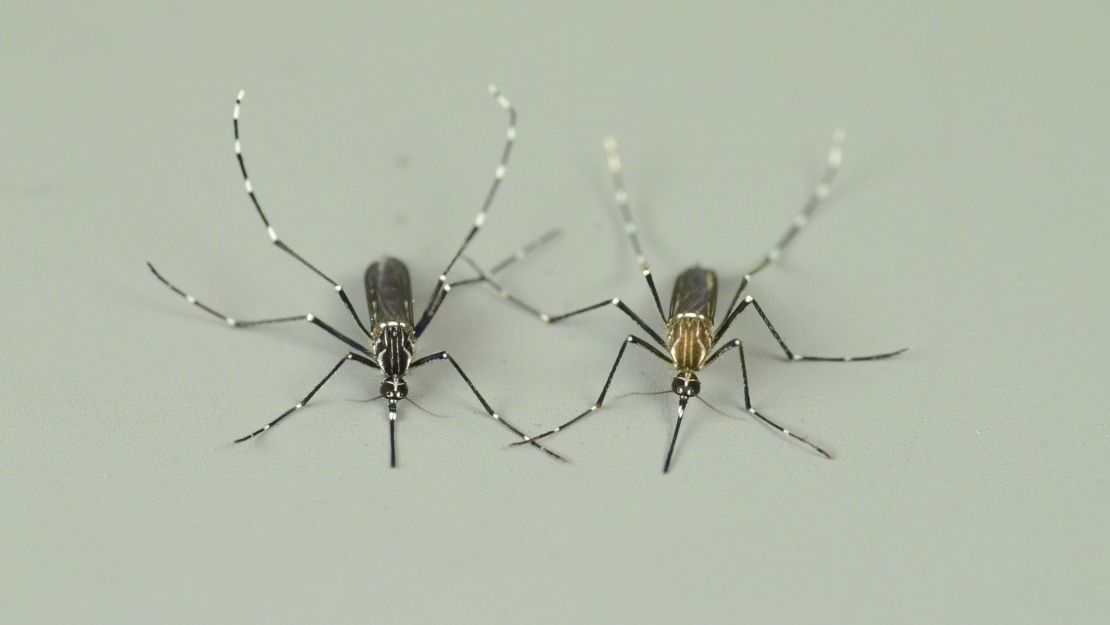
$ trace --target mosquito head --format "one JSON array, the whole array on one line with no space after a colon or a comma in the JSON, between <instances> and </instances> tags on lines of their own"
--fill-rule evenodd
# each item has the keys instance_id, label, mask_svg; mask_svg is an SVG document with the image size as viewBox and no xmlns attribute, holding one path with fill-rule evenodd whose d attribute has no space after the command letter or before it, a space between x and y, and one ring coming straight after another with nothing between
<instances>
[{"instance_id":1,"label":"mosquito head","mask_svg":"<svg viewBox=\"0 0 1110 625\"><path fill-rule=\"evenodd\" d=\"M389 376L381 383L380 390L381 395L391 402L399 401L406 398L408 391L407 383L401 376Z\"/></svg>"},{"instance_id":2,"label":"mosquito head","mask_svg":"<svg viewBox=\"0 0 1110 625\"><path fill-rule=\"evenodd\" d=\"M671 391L680 397L687 398L695 397L700 393L701 385L696 375L692 372L681 372L673 379Z\"/></svg>"}]
</instances>

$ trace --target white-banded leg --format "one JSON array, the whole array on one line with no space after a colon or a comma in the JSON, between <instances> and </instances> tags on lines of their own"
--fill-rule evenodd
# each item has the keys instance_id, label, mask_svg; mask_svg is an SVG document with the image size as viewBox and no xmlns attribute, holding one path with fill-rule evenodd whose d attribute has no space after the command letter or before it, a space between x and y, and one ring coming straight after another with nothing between
<instances>
[{"instance_id":1,"label":"white-banded leg","mask_svg":"<svg viewBox=\"0 0 1110 625\"><path fill-rule=\"evenodd\" d=\"M493 180L487 192L474 222L460 246L440 275L427 305L415 329L416 335L420 336L438 308L437 302L440 298L440 293L450 288L447 275L483 225L492 202L503 181L516 136L516 126L517 112L510 102L495 85L491 84L487 88L499 105L508 115L508 125L505 135L505 141L498 164L495 170Z\"/></svg>"},{"instance_id":2,"label":"white-banded leg","mask_svg":"<svg viewBox=\"0 0 1110 625\"><path fill-rule=\"evenodd\" d=\"M545 232L541 236L519 248L510 255L491 267L486 273L491 276L496 275L535 252L539 248L548 243L562 233L557 227ZM464 285L486 281L480 274L479 276L451 282L452 288ZM472 266L476 265L475 261L465 254L461 257Z\"/></svg>"},{"instance_id":3,"label":"white-banded leg","mask_svg":"<svg viewBox=\"0 0 1110 625\"><path fill-rule=\"evenodd\" d=\"M631 244L636 255L640 270L646 281L661 319L666 323L668 318L664 313L660 298L638 236L637 229L630 207L629 198L624 181L622 164L617 143L612 137L605 137L604 145L607 155L608 168L613 182L615 199L621 215L625 232Z\"/></svg>"},{"instance_id":4,"label":"white-banded leg","mask_svg":"<svg viewBox=\"0 0 1110 625\"><path fill-rule=\"evenodd\" d=\"M788 245L807 224L817 209L828 196L843 159L843 147L846 137L845 131L838 127L833 134L832 144L829 150L824 171L801 210L795 217L788 229L757 265L745 275L727 310L726 316L732 311L739 301L742 292L753 276L777 260Z\"/></svg>"},{"instance_id":5,"label":"white-banded leg","mask_svg":"<svg viewBox=\"0 0 1110 625\"><path fill-rule=\"evenodd\" d=\"M472 260L467 257L463 259L479 274L479 278L489 284L498 294L501 298L534 316L544 323L553 324L581 314L609 306L614 306L630 318L660 345L665 345L663 338L629 307L618 298L609 299L566 313L555 315L550 315L539 310L535 307L515 296Z\"/></svg>"},{"instance_id":6,"label":"white-banded leg","mask_svg":"<svg viewBox=\"0 0 1110 625\"><path fill-rule=\"evenodd\" d=\"M302 400L281 414L277 418L251 433L235 440L234 443L240 443L255 437L267 431L289 415L305 406L327 381L333 377L343 364L352 360L376 369L378 368L377 363L364 355L353 352L349 352L324 376Z\"/></svg>"},{"instance_id":7,"label":"white-banded leg","mask_svg":"<svg viewBox=\"0 0 1110 625\"><path fill-rule=\"evenodd\" d=\"M592 406L568 421L552 429L535 436L528 437L524 440L513 444L518 445L538 440L557 433L581 420L590 414L598 410L603 404L618 367L628 345L634 344L644 349L670 365L672 361L669 357L646 341L634 335L629 335L622 343L599 397Z\"/></svg>"},{"instance_id":8,"label":"white-banded leg","mask_svg":"<svg viewBox=\"0 0 1110 625\"><path fill-rule=\"evenodd\" d=\"M552 228L542 234L536 239L527 243L491 268L490 273L496 274L504 270L513 264L522 260L560 235L562 231L558 228Z\"/></svg>"},{"instance_id":9,"label":"white-banded leg","mask_svg":"<svg viewBox=\"0 0 1110 625\"><path fill-rule=\"evenodd\" d=\"M679 397L679 401L676 424L674 430L667 455L663 469L664 474L668 473L671 463L681 425L683 421L684 415L688 402L688 398L684 397Z\"/></svg>"},{"instance_id":10,"label":"white-banded leg","mask_svg":"<svg viewBox=\"0 0 1110 625\"><path fill-rule=\"evenodd\" d=\"M342 341L349 346L363 353L368 353L367 347L355 341L334 328L311 313L307 314L287 317L252 320L244 320L231 317L220 312L203 303L170 282L158 272L152 264L148 262L147 266L156 278L171 290L183 298L189 303L194 305L211 315L223 320L227 325L233 328L244 328L262 325L292 322L308 322L320 328L332 336Z\"/></svg>"},{"instance_id":11,"label":"white-banded leg","mask_svg":"<svg viewBox=\"0 0 1110 625\"><path fill-rule=\"evenodd\" d=\"M447 283L435 294L435 298L429 305L423 316L429 319L433 318L449 293L455 288L481 282L490 282L479 266L468 256L464 254L462 258L479 272L479 276ZM552 229L542 235L537 239L528 243L500 262L490 270L490 274L503 270L523 258L551 240L559 234L559 229ZM417 339L427 329L427 323L425 326L417 332Z\"/></svg>"},{"instance_id":12,"label":"white-banded leg","mask_svg":"<svg viewBox=\"0 0 1110 625\"><path fill-rule=\"evenodd\" d=\"M410 365L411 370L433 361L447 360L459 374L483 407L489 416L522 439L521 443L527 443L560 461L567 462L562 456L531 440L520 430L496 413L452 356L446 350L420 358Z\"/></svg>"},{"instance_id":13,"label":"white-banded leg","mask_svg":"<svg viewBox=\"0 0 1110 625\"><path fill-rule=\"evenodd\" d=\"M725 353L734 348L738 350L740 360L743 386L745 408L747 412L760 420L766 425L776 430L785 436L793 439L809 447L831 461L832 457L828 452L799 435L794 433L772 421L757 411L752 405L749 389L748 375L745 356L741 339L734 339L723 346L715 352L708 358L705 366L707 367Z\"/></svg>"},{"instance_id":14,"label":"white-banded leg","mask_svg":"<svg viewBox=\"0 0 1110 625\"><path fill-rule=\"evenodd\" d=\"M308 261L291 248L280 239L263 210L257 197L247 171L242 151L239 126L239 118L242 102L246 91L240 90L238 94L233 112L234 149L244 182L245 189L260 218L267 230L270 240L276 247L294 258L329 283L336 292L358 326L368 338L370 333L362 321L342 286Z\"/></svg>"},{"instance_id":15,"label":"white-banded leg","mask_svg":"<svg viewBox=\"0 0 1110 625\"><path fill-rule=\"evenodd\" d=\"M892 357L904 352L909 348L904 348L890 352L861 356L811 356L796 354L788 347L759 304L752 296L748 295L742 301L726 318L714 336L714 342L718 341L740 314L750 306L753 306L789 360L794 361L814 361L847 362L877 360Z\"/></svg>"}]
</instances>

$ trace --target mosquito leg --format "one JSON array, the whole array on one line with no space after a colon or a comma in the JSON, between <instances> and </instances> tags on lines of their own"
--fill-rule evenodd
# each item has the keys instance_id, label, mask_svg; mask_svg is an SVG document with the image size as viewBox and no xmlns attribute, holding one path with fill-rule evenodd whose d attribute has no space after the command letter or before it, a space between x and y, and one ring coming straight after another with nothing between
<instances>
[{"instance_id":1,"label":"mosquito leg","mask_svg":"<svg viewBox=\"0 0 1110 625\"><path fill-rule=\"evenodd\" d=\"M740 360L743 386L745 408L749 413L785 436L793 439L809 447L831 461L832 457L828 452L799 435L792 432L772 421L754 409L751 402L749 390L748 374L742 340L734 339L723 346L708 358L706 367L725 353L734 348L738 350Z\"/></svg>"},{"instance_id":2,"label":"mosquito leg","mask_svg":"<svg viewBox=\"0 0 1110 625\"><path fill-rule=\"evenodd\" d=\"M553 228L534 240L517 249L515 252L491 267L488 271L489 276L496 275L530 255L539 248L545 245L561 234L559 229ZM453 287L485 281L480 274L479 276L458 281L452 283ZM463 259L473 266L477 263L464 254Z\"/></svg>"},{"instance_id":3,"label":"mosquito leg","mask_svg":"<svg viewBox=\"0 0 1110 625\"><path fill-rule=\"evenodd\" d=\"M904 352L909 348L904 348L890 352L861 356L839 356L835 357L819 356L810 356L795 354L786 344L765 313L760 305L752 296L748 294L740 304L724 321L714 337L714 342L718 341L736 318L750 306L753 306L790 361L813 361L850 362L856 361L877 360L892 357Z\"/></svg>"},{"instance_id":4,"label":"mosquito leg","mask_svg":"<svg viewBox=\"0 0 1110 625\"><path fill-rule=\"evenodd\" d=\"M637 226L634 222L624 181L622 163L618 150L618 145L613 137L606 137L603 144L607 154L607 161L614 188L615 201L620 211L625 231L636 255L639 266L651 293L658 312L664 323L667 321L655 283L637 234Z\"/></svg>"},{"instance_id":5,"label":"mosquito leg","mask_svg":"<svg viewBox=\"0 0 1110 625\"><path fill-rule=\"evenodd\" d=\"M481 269L469 256L463 255L463 260L475 268L479 276L465 279L445 284L435 293L435 297L424 314L429 320L434 317L449 292L457 287L480 282L490 282ZM556 237L560 233L556 228L545 233L535 240L518 249L514 254L503 260L490 270L490 274L500 271L525 257L536 249ZM417 328L417 339L426 330L427 324L422 328ZM521 302L520 305L527 306Z\"/></svg>"},{"instance_id":6,"label":"mosquito leg","mask_svg":"<svg viewBox=\"0 0 1110 625\"><path fill-rule=\"evenodd\" d=\"M578 315L608 306L615 306L630 318L654 340L660 345L665 345L664 339L630 308L618 298L610 299L566 313L555 315L550 315L541 311L514 295L507 289L493 279L493 277L470 259L464 259L479 275L481 280L487 283L505 300L532 315L540 319L543 323L554 324Z\"/></svg>"},{"instance_id":7,"label":"mosquito leg","mask_svg":"<svg viewBox=\"0 0 1110 625\"><path fill-rule=\"evenodd\" d=\"M235 142L234 146L237 161L239 165L244 182L244 186L247 193L266 229L272 243L279 249L288 254L329 283L336 292L358 326L368 338L370 335L342 286L300 255L280 239L261 206L247 172L240 139L239 119L242 102L246 92L240 89L233 112L233 127Z\"/></svg>"},{"instance_id":8,"label":"mosquito leg","mask_svg":"<svg viewBox=\"0 0 1110 625\"><path fill-rule=\"evenodd\" d=\"M629 344L634 344L646 350L671 366L671 359L648 342L634 335L629 335L622 343L602 390L596 402L586 410L568 421L552 429L532 437L525 437L525 440L515 443L517 445L538 440L557 433L582 419L600 408L603 404L620 362Z\"/></svg>"},{"instance_id":9,"label":"mosquito leg","mask_svg":"<svg viewBox=\"0 0 1110 625\"><path fill-rule=\"evenodd\" d=\"M508 113L508 125L505 135L505 140L499 161L494 173L494 177L472 226L465 237L462 243L440 275L427 305L415 329L416 335L420 336L438 308L437 300L441 300L440 293L450 288L447 275L484 224L488 211L505 175L516 136L516 110L496 86L491 84L488 88L500 107Z\"/></svg>"},{"instance_id":10,"label":"mosquito leg","mask_svg":"<svg viewBox=\"0 0 1110 625\"><path fill-rule=\"evenodd\" d=\"M278 318L254 320L244 320L230 317L218 311L203 303L170 282L158 272L152 264L148 262L147 266L157 279L174 292L182 297L188 302L198 307L209 314L223 320L229 326L235 328L244 328L261 325L291 322L309 322L362 353L368 353L367 347L348 337L314 315L309 314Z\"/></svg>"},{"instance_id":11,"label":"mosquito leg","mask_svg":"<svg viewBox=\"0 0 1110 625\"><path fill-rule=\"evenodd\" d=\"M275 419L257 430L234 441L234 443L240 443L255 437L267 431L292 413L304 407L329 379L347 362L354 360L376 369L378 364L364 355L353 352L349 352L324 376L302 400L284 412Z\"/></svg>"},{"instance_id":12,"label":"mosquito leg","mask_svg":"<svg viewBox=\"0 0 1110 625\"><path fill-rule=\"evenodd\" d=\"M722 318L727 319L729 318L738 303L743 292L750 282L753 275L749 273L744 275L729 305L725 314Z\"/></svg>"},{"instance_id":13,"label":"mosquito leg","mask_svg":"<svg viewBox=\"0 0 1110 625\"><path fill-rule=\"evenodd\" d=\"M512 254L493 266L491 269L491 274L496 274L506 269L510 266L522 260L533 253L538 249L560 236L561 232L560 228L552 228L543 233L536 239L527 243Z\"/></svg>"},{"instance_id":14,"label":"mosquito leg","mask_svg":"<svg viewBox=\"0 0 1110 625\"><path fill-rule=\"evenodd\" d=\"M454 358L446 350L420 358L410 365L411 370L433 361L448 360L459 374L483 407L489 416L521 438L523 443L527 443L544 452L555 459L565 462L565 458L537 443L528 439L524 433L495 412Z\"/></svg>"},{"instance_id":15,"label":"mosquito leg","mask_svg":"<svg viewBox=\"0 0 1110 625\"><path fill-rule=\"evenodd\" d=\"M761 271L777 260L787 246L808 223L813 214L828 196L843 159L843 147L846 135L843 129L838 128L834 131L832 143L826 161L825 169L800 212L796 216L788 229L757 265L745 275L727 310L725 317L732 312L739 301L742 292L755 274Z\"/></svg>"},{"instance_id":16,"label":"mosquito leg","mask_svg":"<svg viewBox=\"0 0 1110 625\"><path fill-rule=\"evenodd\" d=\"M745 409L749 409L752 407L749 390L747 369L742 342L740 339L733 339L712 354L706 361L704 367L708 367L725 353L732 349L738 349L741 363Z\"/></svg>"},{"instance_id":17,"label":"mosquito leg","mask_svg":"<svg viewBox=\"0 0 1110 625\"><path fill-rule=\"evenodd\" d=\"M536 239L519 248L512 254L499 262L487 271L483 272L478 264L470 257L464 254L461 258L480 274L477 276L456 281L450 283L451 288L489 281L487 277L495 275L532 254L535 250L549 242L562 233L557 227L546 232Z\"/></svg>"}]
</instances>

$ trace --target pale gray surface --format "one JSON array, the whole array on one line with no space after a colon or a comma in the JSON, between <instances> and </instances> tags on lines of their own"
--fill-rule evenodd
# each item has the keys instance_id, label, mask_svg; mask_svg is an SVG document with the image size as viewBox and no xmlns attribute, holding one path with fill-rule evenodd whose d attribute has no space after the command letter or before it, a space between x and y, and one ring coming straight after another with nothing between
<instances>
[{"instance_id":1,"label":"pale gray surface","mask_svg":"<svg viewBox=\"0 0 1110 625\"><path fill-rule=\"evenodd\" d=\"M986 623L1107 622L1108 429L1106 423L1108 234L1108 12L1099 2L1029 10L958 2L921 13L845 2L808 6L484 5L277 9L266 3L170 9L114 2L111 10L7 2L0 26L0 277L2 281L0 487L0 621L7 623ZM659 473L676 404L671 397L626 397L551 442L575 462L562 467L527 449L512 449L447 367L434 365L411 376L415 397L444 419L406 408L400 425L401 469L389 471L384 409L345 401L369 396L378 383L361 372L345 372L313 405L250 446L226 445L298 400L344 350L310 326L234 332L173 297L145 271L148 258L189 290L240 317L312 313L352 330L328 287L271 247L243 192L232 154L230 114L236 89L248 87L243 138L257 188L282 236L361 297L361 270L384 251L409 260L421 301L472 219L496 159L504 118L483 90L495 79L521 109L519 151L473 255L488 263L552 225L566 235L505 280L553 312L619 295L650 319L652 309L613 209L599 139L608 131L622 139L630 190L665 298L674 274L695 260L719 268L728 289L784 228L815 178L834 125L850 130L845 169L833 198L779 266L759 276L753 290L799 352L858 353L912 345L906 357L878 364L786 364L753 318L744 321L757 406L835 452L829 463L751 422L692 407L671 476ZM452 349L498 409L534 432L591 404L629 323L613 310L547 329L478 290L452 294L421 350ZM613 393L664 389L670 377L659 363L634 355ZM708 399L739 414L738 366L731 357L705 377Z\"/></svg>"}]
</instances>

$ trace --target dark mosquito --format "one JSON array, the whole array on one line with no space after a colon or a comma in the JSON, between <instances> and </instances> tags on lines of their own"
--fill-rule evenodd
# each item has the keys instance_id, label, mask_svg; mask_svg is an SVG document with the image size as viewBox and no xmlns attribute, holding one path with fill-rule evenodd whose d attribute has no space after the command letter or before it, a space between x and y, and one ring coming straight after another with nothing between
<instances>
[{"instance_id":1,"label":"dark mosquito","mask_svg":"<svg viewBox=\"0 0 1110 625\"><path fill-rule=\"evenodd\" d=\"M675 281L669 311L665 313L633 221L616 142L608 137L605 142L609 167L615 190L615 199L623 220L625 230L666 331L665 339L617 297L561 315L547 315L516 297L470 260L465 259L505 299L537 316L545 323L554 323L591 311L610 306L616 307L629 317L650 337L650 341L631 334L623 341L597 401L586 410L559 426L515 444L531 442L550 436L581 420L601 407L627 346L632 344L644 349L677 370L670 389L678 398L677 419L662 471L669 471L678 435L689 399L698 397L701 387L697 374L732 349L737 349L740 361L746 410L766 425L812 449L826 458L832 459L827 451L769 419L754 408L750 398L747 368L742 341L738 338L722 342L724 336L738 316L751 307L755 310L790 361L832 361L843 362L884 359L902 353L905 349L873 355L850 357L828 357L799 355L789 348L756 299L743 293L753 276L774 262L810 219L823 200L827 197L842 160L844 133L838 129L828 156L825 171L792 225L756 266L744 276L719 325L715 326L718 285L717 274L712 270L696 266L683 271Z\"/></svg>"},{"instance_id":2,"label":"dark mosquito","mask_svg":"<svg viewBox=\"0 0 1110 625\"><path fill-rule=\"evenodd\" d=\"M386 257L372 263L364 273L370 325L364 324L343 287L291 248L279 237L262 208L247 173L240 140L239 118L244 92L239 92L233 112L234 148L246 191L273 244L326 281L334 290L366 339L366 344L354 340L313 314L254 320L242 320L230 317L206 305L168 281L148 262L148 267L158 280L191 303L235 328L303 321L314 324L352 349L296 404L262 427L234 442L240 443L263 434L291 414L304 407L329 379L347 362L355 362L377 370L383 377L378 393L387 400L390 431L390 465L396 467L396 427L398 403L407 399L408 387L405 377L411 371L430 363L447 360L458 373L490 417L536 448L559 460L564 460L561 456L526 437L524 433L495 412L451 354L444 350L415 359L416 342L427 328L453 286L446 277L482 226L493 199L503 180L516 135L516 111L507 98L491 84L489 90L501 108L507 112L509 120L504 143L494 177L473 223L462 243L438 278L429 300L418 320L415 319L411 282L407 266L397 258ZM539 241L522 249L507 262L497 266L494 271L504 267L550 237L546 236ZM478 282L472 279L455 284Z\"/></svg>"}]
</instances>

